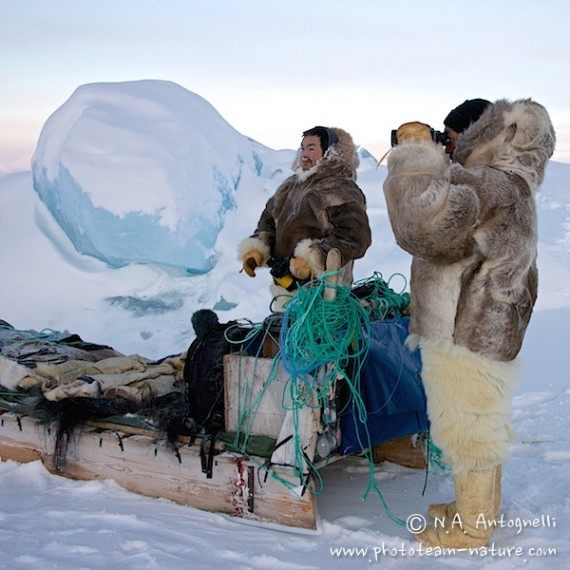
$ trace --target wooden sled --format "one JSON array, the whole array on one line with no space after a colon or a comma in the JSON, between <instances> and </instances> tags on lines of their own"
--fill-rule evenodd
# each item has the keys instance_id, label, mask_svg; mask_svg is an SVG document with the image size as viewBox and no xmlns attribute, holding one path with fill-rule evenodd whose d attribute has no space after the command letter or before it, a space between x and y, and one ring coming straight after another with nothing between
<instances>
[{"instance_id":1,"label":"wooden sled","mask_svg":"<svg viewBox=\"0 0 570 570\"><path fill-rule=\"evenodd\" d=\"M162 498L207 511L227 514L244 519L304 529L316 530L318 515L312 480L308 477L303 478L294 467L274 462L269 470L262 469L266 459L229 450L225 444L217 443L211 472L206 473L200 439L191 445L189 439L179 438L177 454L150 426L136 427L111 420L90 422L78 430L75 441L69 442L64 472L57 471L54 457L55 436L46 425L0 401L0 459L21 462L40 460L50 472L80 480L112 479L127 490L149 497ZM247 373L254 398L264 388L273 365L273 358L256 358L234 354L225 356L224 367L226 414L226 429L240 431L239 403L241 376ZM281 407L282 389L287 379L286 373L281 369L269 388L263 392L263 405L258 408L254 422L247 426L247 433L279 439L292 423L289 414ZM315 423L318 419L315 410L309 408L302 412L300 437L311 461L314 457L316 438ZM334 271L340 263L340 254L334 249L327 262L327 270ZM285 445L279 449L280 460L290 457L295 453Z\"/></svg>"},{"instance_id":2,"label":"wooden sled","mask_svg":"<svg viewBox=\"0 0 570 570\"><path fill-rule=\"evenodd\" d=\"M24 462L40 460L50 472L73 479L84 480L112 479L127 490L149 497L168 499L176 503L212 512L225 513L239 518L303 529L316 530L318 517L315 496L290 467L272 466L272 477L260 468L267 459L228 451L224 443L217 443L210 475L206 473L200 439L191 446L188 438L179 438L177 453L150 427L135 427L110 420L89 422L78 431L75 439L67 448L65 471L57 472L54 459L55 437L50 428L34 418L11 410L0 403L0 459ZM263 384L271 359L259 359L256 368L255 384L259 386ZM270 407L269 411L260 413L261 425L269 419L275 426L279 420ZM230 360L229 370L235 370L238 354Z\"/></svg>"}]
</instances>

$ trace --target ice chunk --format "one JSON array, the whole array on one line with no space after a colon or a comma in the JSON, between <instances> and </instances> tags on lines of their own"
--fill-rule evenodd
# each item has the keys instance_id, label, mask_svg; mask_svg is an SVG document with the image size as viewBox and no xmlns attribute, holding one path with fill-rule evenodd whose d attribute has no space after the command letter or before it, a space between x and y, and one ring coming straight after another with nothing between
<instances>
[{"instance_id":1,"label":"ice chunk","mask_svg":"<svg viewBox=\"0 0 570 570\"><path fill-rule=\"evenodd\" d=\"M51 115L42 130L32 161L33 187L78 251L99 259L116 268L133 262L157 264L182 268L191 273L207 273L217 261L213 248L228 211L236 208L236 195L245 172L249 177L259 175L263 166L261 156L264 148L241 134L228 124L206 100L176 84L164 81L146 80L130 82L89 84L79 87L64 104Z\"/></svg>"}]
</instances>

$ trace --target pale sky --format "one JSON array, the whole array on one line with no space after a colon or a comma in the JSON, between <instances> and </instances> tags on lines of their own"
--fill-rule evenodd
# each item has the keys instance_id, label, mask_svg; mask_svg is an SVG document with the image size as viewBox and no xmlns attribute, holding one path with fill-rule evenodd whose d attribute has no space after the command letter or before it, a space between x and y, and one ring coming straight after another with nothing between
<instances>
[{"instance_id":1,"label":"pale sky","mask_svg":"<svg viewBox=\"0 0 570 570\"><path fill-rule=\"evenodd\" d=\"M79 86L88 83L155 79L170 80L207 99L236 130L274 149L297 148L303 131L317 124L340 127L351 133L356 143L379 157L390 147L390 130L409 120L421 120L440 130L447 112L468 98L513 99L530 97L547 107L559 138L554 160L570 163L570 2L566 0L429 0L97 0L0 0L0 171L27 170L44 122Z\"/></svg>"}]
</instances>

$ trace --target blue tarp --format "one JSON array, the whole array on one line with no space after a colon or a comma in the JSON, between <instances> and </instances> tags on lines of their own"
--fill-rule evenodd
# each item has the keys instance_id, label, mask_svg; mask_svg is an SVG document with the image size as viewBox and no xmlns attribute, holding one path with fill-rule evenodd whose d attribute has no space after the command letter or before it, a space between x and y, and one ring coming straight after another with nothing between
<instances>
[{"instance_id":1,"label":"blue tarp","mask_svg":"<svg viewBox=\"0 0 570 570\"><path fill-rule=\"evenodd\" d=\"M421 379L421 360L419 348L411 352L404 344L408 335L409 317L401 317L395 319L371 321L369 332L370 349L362 369L357 389L362 402L358 403L355 398L349 398L340 417L340 424L342 436L340 450L343 455L356 453L394 438L411 435L428 429L425 394ZM362 408L366 411L363 417Z\"/></svg>"}]
</instances>

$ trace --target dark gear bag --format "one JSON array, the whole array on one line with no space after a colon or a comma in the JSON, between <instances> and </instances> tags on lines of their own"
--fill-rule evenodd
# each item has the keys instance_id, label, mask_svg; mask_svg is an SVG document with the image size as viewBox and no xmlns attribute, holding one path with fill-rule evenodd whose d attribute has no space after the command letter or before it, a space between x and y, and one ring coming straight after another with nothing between
<instances>
[{"instance_id":1,"label":"dark gear bag","mask_svg":"<svg viewBox=\"0 0 570 570\"><path fill-rule=\"evenodd\" d=\"M189 407L189 415L196 424L197 433L214 434L224 430L224 374L223 359L224 355L240 349L240 343L247 336L249 329L239 325L236 320L224 324L220 323L216 314L211 309L202 309L195 312L192 317L192 322L196 336L188 350L183 373L185 382L186 396Z\"/></svg>"}]
</instances>

